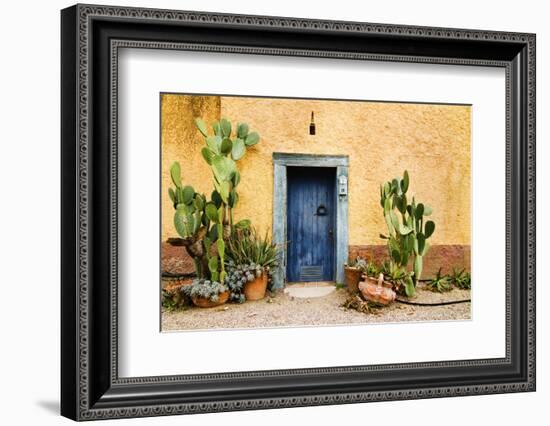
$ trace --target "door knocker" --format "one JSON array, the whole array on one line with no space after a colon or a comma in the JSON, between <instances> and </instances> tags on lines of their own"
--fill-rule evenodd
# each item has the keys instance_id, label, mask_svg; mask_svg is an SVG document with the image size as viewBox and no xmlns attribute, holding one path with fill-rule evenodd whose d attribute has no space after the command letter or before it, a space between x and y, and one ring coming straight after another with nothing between
<instances>
[{"instance_id":1,"label":"door knocker","mask_svg":"<svg viewBox=\"0 0 550 426\"><path fill-rule=\"evenodd\" d=\"M319 205L316 211L316 216L326 216L327 214L327 208L322 204L320 205Z\"/></svg>"}]
</instances>

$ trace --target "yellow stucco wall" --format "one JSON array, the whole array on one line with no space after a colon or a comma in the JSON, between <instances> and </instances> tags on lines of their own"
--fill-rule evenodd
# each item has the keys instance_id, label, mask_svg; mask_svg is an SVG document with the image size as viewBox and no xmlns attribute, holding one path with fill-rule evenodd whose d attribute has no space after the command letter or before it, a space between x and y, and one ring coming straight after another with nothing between
<instances>
[{"instance_id":1,"label":"yellow stucco wall","mask_svg":"<svg viewBox=\"0 0 550 426\"><path fill-rule=\"evenodd\" d=\"M174 209L168 194L168 188L173 186L170 176L170 167L174 161L179 161L182 167L182 178L184 183L194 186L197 191L210 194L213 188L209 170L203 160L200 151L204 145L204 138L197 130L194 123L195 117L201 117L208 122L219 120L220 112L220 97L197 97L162 94L161 99L161 171L162 175L161 200L161 216L162 242L168 238L178 236L173 224Z\"/></svg>"},{"instance_id":2,"label":"yellow stucco wall","mask_svg":"<svg viewBox=\"0 0 550 426\"><path fill-rule=\"evenodd\" d=\"M379 184L408 170L411 181L409 193L433 208L432 218L436 223L436 231L431 240L431 244L470 244L470 123L471 107L465 106L280 99L233 97L196 97L181 95L162 95L162 240L176 235L172 222L173 211L167 192L170 185L169 169L171 162L178 160L182 165L183 182L194 186L196 190L210 194L212 187L210 170L199 153L204 143L193 123L193 118L201 116L207 123L224 116L233 123L244 122L260 134L261 140L238 163L242 178L238 188L240 201L235 211L235 218L249 218L259 230L271 229L273 206L273 174L272 153L276 152L349 155L349 245L383 244L378 233L387 231L379 203ZM315 111L316 136L309 136L310 111Z\"/></svg>"}]
</instances>

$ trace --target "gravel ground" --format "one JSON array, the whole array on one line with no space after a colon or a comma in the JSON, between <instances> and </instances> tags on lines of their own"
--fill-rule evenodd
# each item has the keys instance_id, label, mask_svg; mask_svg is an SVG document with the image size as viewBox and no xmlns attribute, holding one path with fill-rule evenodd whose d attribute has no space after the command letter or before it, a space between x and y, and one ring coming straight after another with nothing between
<instances>
[{"instance_id":1,"label":"gravel ground","mask_svg":"<svg viewBox=\"0 0 550 426\"><path fill-rule=\"evenodd\" d=\"M453 320L471 320L471 303L463 303L451 305L426 307L405 305L397 302L387 307L375 310L369 314L361 313L355 310L341 307L348 296L346 289L338 289L327 296L309 299L291 298L281 291L262 300L237 304L229 303L218 307L206 309L192 307L182 310L170 312L163 309L162 316L162 331L213 329L253 328L358 324L399 322ZM446 301L470 299L470 291L455 289L447 293L438 294L419 287L414 302L434 303Z\"/></svg>"}]
</instances>

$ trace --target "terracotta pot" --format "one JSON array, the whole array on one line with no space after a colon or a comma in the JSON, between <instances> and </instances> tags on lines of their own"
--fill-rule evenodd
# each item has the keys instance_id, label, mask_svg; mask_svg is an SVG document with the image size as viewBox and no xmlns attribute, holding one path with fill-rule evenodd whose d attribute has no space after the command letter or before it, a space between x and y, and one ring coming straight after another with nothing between
<instances>
[{"instance_id":1,"label":"terracotta pot","mask_svg":"<svg viewBox=\"0 0 550 426\"><path fill-rule=\"evenodd\" d=\"M383 274L380 274L378 279L367 277L365 281L359 283L359 288L365 300L366 300L383 305L390 305L396 298L396 293L392 289L392 284L384 281Z\"/></svg>"},{"instance_id":2,"label":"terracotta pot","mask_svg":"<svg viewBox=\"0 0 550 426\"><path fill-rule=\"evenodd\" d=\"M362 270L352 267L345 267L345 279L348 291L351 293L355 293L359 291L358 284L361 279L362 275Z\"/></svg>"},{"instance_id":3,"label":"terracotta pot","mask_svg":"<svg viewBox=\"0 0 550 426\"><path fill-rule=\"evenodd\" d=\"M253 281L245 283L243 289L246 300L252 301L259 300L264 298L267 290L268 278L267 274L264 271L261 276L254 279Z\"/></svg>"},{"instance_id":4,"label":"terracotta pot","mask_svg":"<svg viewBox=\"0 0 550 426\"><path fill-rule=\"evenodd\" d=\"M193 304L199 307L204 308L209 308L219 306L227 302L227 301L229 297L229 291L227 291L219 294L218 302L213 302L210 298L198 297L192 297Z\"/></svg>"}]
</instances>

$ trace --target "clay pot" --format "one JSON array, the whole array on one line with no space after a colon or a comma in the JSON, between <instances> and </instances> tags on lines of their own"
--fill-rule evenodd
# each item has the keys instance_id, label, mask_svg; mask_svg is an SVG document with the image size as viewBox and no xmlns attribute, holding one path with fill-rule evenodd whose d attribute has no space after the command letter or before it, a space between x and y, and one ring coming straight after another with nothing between
<instances>
[{"instance_id":1,"label":"clay pot","mask_svg":"<svg viewBox=\"0 0 550 426\"><path fill-rule=\"evenodd\" d=\"M359 289L363 295L364 299L381 305L389 305L396 299L396 292L392 288L392 284L383 280L383 274L380 274L378 280L368 277L363 282L359 283Z\"/></svg>"},{"instance_id":2,"label":"clay pot","mask_svg":"<svg viewBox=\"0 0 550 426\"><path fill-rule=\"evenodd\" d=\"M192 297L193 304L199 307L204 308L209 308L219 306L227 302L227 301L229 297L229 291L227 291L219 294L218 302L213 302L210 298L198 297Z\"/></svg>"},{"instance_id":3,"label":"clay pot","mask_svg":"<svg viewBox=\"0 0 550 426\"><path fill-rule=\"evenodd\" d=\"M264 271L260 277L255 278L253 281L245 283L243 287L244 294L247 300L251 301L263 299L266 293L268 281L268 276Z\"/></svg>"},{"instance_id":4,"label":"clay pot","mask_svg":"<svg viewBox=\"0 0 550 426\"><path fill-rule=\"evenodd\" d=\"M352 267L344 267L345 275L345 279L347 288L350 293L355 293L359 291L358 286L362 276L362 270Z\"/></svg>"}]
</instances>

